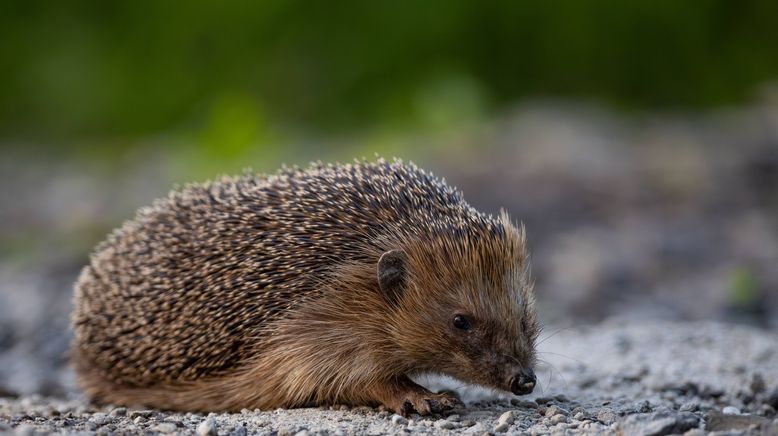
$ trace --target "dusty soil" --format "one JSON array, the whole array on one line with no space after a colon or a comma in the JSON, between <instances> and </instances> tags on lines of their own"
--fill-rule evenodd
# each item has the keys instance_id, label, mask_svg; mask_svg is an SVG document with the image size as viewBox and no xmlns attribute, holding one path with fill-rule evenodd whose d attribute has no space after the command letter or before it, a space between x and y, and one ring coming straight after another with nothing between
<instances>
[{"instance_id":1,"label":"dusty soil","mask_svg":"<svg viewBox=\"0 0 778 436\"><path fill-rule=\"evenodd\" d=\"M465 408L436 416L402 418L387 411L342 406L291 410L249 411L231 414L186 414L107 407L93 407L78 398L64 399L35 396L0 398L0 431L19 434L58 433L102 434L125 433L162 433L238 435L253 434L476 434L495 433L518 434L618 434L653 435L676 434L778 434L778 333L755 328L710 322L632 321L612 319L594 326L547 330L539 348L543 362L539 371L541 384L534 394L523 398L504 396L438 378L428 377L420 380L434 389L446 387L457 389L467 403Z\"/></svg>"}]
</instances>

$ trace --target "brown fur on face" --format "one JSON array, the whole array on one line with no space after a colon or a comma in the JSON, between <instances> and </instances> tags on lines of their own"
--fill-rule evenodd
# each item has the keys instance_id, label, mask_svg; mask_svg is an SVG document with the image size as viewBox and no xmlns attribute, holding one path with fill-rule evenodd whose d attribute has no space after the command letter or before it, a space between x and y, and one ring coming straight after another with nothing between
<instances>
[{"instance_id":1,"label":"brown fur on face","mask_svg":"<svg viewBox=\"0 0 778 436\"><path fill-rule=\"evenodd\" d=\"M416 242L407 247L409 255L409 281L400 306L392 315L393 335L397 345L409 360L415 361L419 371L440 372L458 379L510 392L510 379L520 371L533 368L535 363L535 342L538 332L523 231L514 227L504 214L495 229L458 238L443 236L431 241ZM456 328L453 321L456 316L463 316L471 327L466 331Z\"/></svg>"},{"instance_id":2,"label":"brown fur on face","mask_svg":"<svg viewBox=\"0 0 778 436\"><path fill-rule=\"evenodd\" d=\"M246 177L187 187L145 209L102 243L76 284L73 359L82 387L98 401L172 409L205 411L302 406L308 404L384 405L400 413L427 413L458 404L448 395L431 393L409 380L410 375L432 371L503 390L512 390L511 380L518 372L530 370L534 362L534 341L537 333L524 236L504 215L498 219L472 210L459 193L413 165L382 162L314 166L305 170L288 170L267 178ZM471 325L467 332L452 326L455 315L465 316Z\"/></svg>"}]
</instances>

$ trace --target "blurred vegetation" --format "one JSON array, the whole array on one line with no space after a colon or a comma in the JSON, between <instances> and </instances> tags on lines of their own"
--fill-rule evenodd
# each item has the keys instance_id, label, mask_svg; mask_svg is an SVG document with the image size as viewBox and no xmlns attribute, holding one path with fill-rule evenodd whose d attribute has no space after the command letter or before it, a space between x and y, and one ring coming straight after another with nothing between
<instances>
[{"instance_id":1,"label":"blurred vegetation","mask_svg":"<svg viewBox=\"0 0 778 436\"><path fill-rule=\"evenodd\" d=\"M586 2L526 0L500 1L432 0L422 2L304 1L171 1L165 0L40 2L5 0L0 17L0 60L0 141L5 144L41 142L51 149L81 143L119 147L138 144L134 139L168 134L220 155L239 155L243 150L274 141L281 131L316 135L360 131L406 131L419 128L440 129L489 116L522 98L549 97L593 99L626 108L688 108L736 103L751 98L758 86L778 76L778 1L599 0Z\"/></svg>"},{"instance_id":2,"label":"blurred vegetation","mask_svg":"<svg viewBox=\"0 0 778 436\"><path fill-rule=\"evenodd\" d=\"M760 287L758 279L754 272L749 269L744 267L740 267L733 270L731 274L731 282L729 292L730 305L740 308L749 307L759 302L760 292Z\"/></svg>"}]
</instances>

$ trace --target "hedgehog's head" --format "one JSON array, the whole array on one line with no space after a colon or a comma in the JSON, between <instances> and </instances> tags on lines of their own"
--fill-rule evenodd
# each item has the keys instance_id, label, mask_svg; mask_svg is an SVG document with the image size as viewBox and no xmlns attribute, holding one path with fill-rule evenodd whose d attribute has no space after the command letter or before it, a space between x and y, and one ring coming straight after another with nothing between
<instances>
[{"instance_id":1,"label":"hedgehog's head","mask_svg":"<svg viewBox=\"0 0 778 436\"><path fill-rule=\"evenodd\" d=\"M391 310L391 335L397 352L403 355L403 361L414 362L410 371L442 373L464 381L523 395L534 390L535 341L538 331L523 231L512 225L506 215L497 222L478 230L456 231L422 242L405 244L402 248L388 251L379 259L377 271L379 287Z\"/></svg>"}]
</instances>

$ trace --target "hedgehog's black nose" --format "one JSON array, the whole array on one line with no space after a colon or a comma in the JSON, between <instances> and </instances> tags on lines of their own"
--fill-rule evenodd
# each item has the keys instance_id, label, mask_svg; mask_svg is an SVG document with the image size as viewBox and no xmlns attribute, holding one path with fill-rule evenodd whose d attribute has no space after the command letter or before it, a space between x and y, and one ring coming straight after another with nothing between
<instances>
[{"instance_id":1,"label":"hedgehog's black nose","mask_svg":"<svg viewBox=\"0 0 778 436\"><path fill-rule=\"evenodd\" d=\"M512 393L516 395L525 395L532 392L536 383L536 377L532 369L527 368L515 375L510 382L510 388Z\"/></svg>"}]
</instances>

